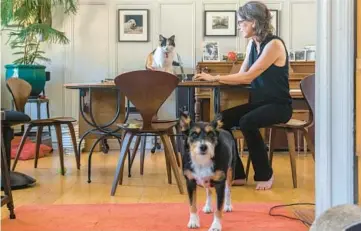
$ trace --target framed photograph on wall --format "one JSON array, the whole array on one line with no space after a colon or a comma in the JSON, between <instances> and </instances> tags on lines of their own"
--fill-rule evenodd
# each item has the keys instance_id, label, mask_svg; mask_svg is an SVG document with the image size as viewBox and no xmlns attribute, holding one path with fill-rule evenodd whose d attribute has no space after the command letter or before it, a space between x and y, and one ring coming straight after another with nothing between
<instances>
[{"instance_id":1,"label":"framed photograph on wall","mask_svg":"<svg viewBox=\"0 0 361 231\"><path fill-rule=\"evenodd\" d=\"M227 10L215 11L211 10L213 11L205 11L204 14L204 36L236 36L237 32L237 22L236 11L231 10Z\"/></svg>"},{"instance_id":2,"label":"framed photograph on wall","mask_svg":"<svg viewBox=\"0 0 361 231\"><path fill-rule=\"evenodd\" d=\"M271 9L268 11L270 11L272 19L271 18L271 23L274 28L274 34L278 36L280 36L279 23L279 12L280 11Z\"/></svg>"},{"instance_id":3,"label":"framed photograph on wall","mask_svg":"<svg viewBox=\"0 0 361 231\"><path fill-rule=\"evenodd\" d=\"M219 62L220 60L219 43L220 42L214 41L204 41L202 46L203 50L202 56L204 62Z\"/></svg>"},{"instance_id":4,"label":"framed photograph on wall","mask_svg":"<svg viewBox=\"0 0 361 231\"><path fill-rule=\"evenodd\" d=\"M118 9L118 42L145 42L149 41L149 9Z\"/></svg>"}]
</instances>

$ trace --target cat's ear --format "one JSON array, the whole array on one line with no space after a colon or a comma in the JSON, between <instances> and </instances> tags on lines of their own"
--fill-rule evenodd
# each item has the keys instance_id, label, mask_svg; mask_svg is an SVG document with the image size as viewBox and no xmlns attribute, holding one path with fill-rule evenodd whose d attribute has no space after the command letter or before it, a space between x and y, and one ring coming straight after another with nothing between
<instances>
[{"instance_id":1,"label":"cat's ear","mask_svg":"<svg viewBox=\"0 0 361 231\"><path fill-rule=\"evenodd\" d=\"M160 34L159 36L159 40L160 42L164 40L166 38Z\"/></svg>"},{"instance_id":2,"label":"cat's ear","mask_svg":"<svg viewBox=\"0 0 361 231\"><path fill-rule=\"evenodd\" d=\"M173 35L168 39L174 41L175 39L175 35Z\"/></svg>"}]
</instances>

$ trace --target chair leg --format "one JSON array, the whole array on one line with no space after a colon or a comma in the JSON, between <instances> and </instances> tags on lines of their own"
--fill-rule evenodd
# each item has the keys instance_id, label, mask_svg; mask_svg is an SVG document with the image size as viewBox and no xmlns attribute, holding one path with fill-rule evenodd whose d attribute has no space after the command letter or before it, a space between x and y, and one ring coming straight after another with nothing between
<instances>
[{"instance_id":1,"label":"chair leg","mask_svg":"<svg viewBox=\"0 0 361 231\"><path fill-rule=\"evenodd\" d=\"M131 159L128 167L128 177L131 177L131 170L136 154L138 150L141 139L141 136L137 136L136 139L133 151L131 155Z\"/></svg>"},{"instance_id":2,"label":"chair leg","mask_svg":"<svg viewBox=\"0 0 361 231\"><path fill-rule=\"evenodd\" d=\"M64 161L63 144L62 139L61 126L62 125L58 124L53 125L55 126L57 139L59 155L60 161L61 171L61 175L65 175Z\"/></svg>"},{"instance_id":3,"label":"chair leg","mask_svg":"<svg viewBox=\"0 0 361 231\"><path fill-rule=\"evenodd\" d=\"M76 141L76 137L73 125L72 123L67 123L67 125L69 129L72 141L72 142L75 156L77 168L79 171L80 167L80 153L78 153L77 143Z\"/></svg>"},{"instance_id":4,"label":"chair leg","mask_svg":"<svg viewBox=\"0 0 361 231\"><path fill-rule=\"evenodd\" d=\"M287 129L287 134L288 146L289 150L291 167L292 173L293 184L294 188L297 188L297 176L296 163L296 159L295 140L294 130L292 129Z\"/></svg>"},{"instance_id":5,"label":"chair leg","mask_svg":"<svg viewBox=\"0 0 361 231\"><path fill-rule=\"evenodd\" d=\"M184 194L184 191L181 179L179 170L176 162L174 153L173 149L169 136L166 134L162 134L161 137L162 141L164 145L164 149L169 161L176 179L180 194Z\"/></svg>"},{"instance_id":6,"label":"chair leg","mask_svg":"<svg viewBox=\"0 0 361 231\"><path fill-rule=\"evenodd\" d=\"M145 154L146 144L147 136L145 135L143 136L141 136L141 149L140 164L140 174L143 175L144 171L144 164Z\"/></svg>"},{"instance_id":7,"label":"chair leg","mask_svg":"<svg viewBox=\"0 0 361 231\"><path fill-rule=\"evenodd\" d=\"M17 151L15 159L12 167L12 171L14 171L16 166L22 150L25 143L26 139L28 136L33 126L30 124L29 124L24 134L23 135Z\"/></svg>"},{"instance_id":8,"label":"chair leg","mask_svg":"<svg viewBox=\"0 0 361 231\"><path fill-rule=\"evenodd\" d=\"M313 160L315 160L315 150L314 145L312 141L309 133L308 133L307 129L303 128L303 130L302 130L306 139L307 143L308 146L312 154Z\"/></svg>"},{"instance_id":9,"label":"chair leg","mask_svg":"<svg viewBox=\"0 0 361 231\"><path fill-rule=\"evenodd\" d=\"M47 102L46 105L47 114L47 118L51 118L50 117L49 102ZM48 130L51 141L52 140L51 137L51 126L48 126Z\"/></svg>"},{"instance_id":10,"label":"chair leg","mask_svg":"<svg viewBox=\"0 0 361 231\"><path fill-rule=\"evenodd\" d=\"M130 132L125 132L124 136L122 140L122 144L121 148L118 162L115 175L113 180L111 192L111 196L114 196L116 191L117 185L122 183L123 174L123 170L126 157L126 154L130 146L132 140L134 136L134 134Z\"/></svg>"},{"instance_id":11,"label":"chair leg","mask_svg":"<svg viewBox=\"0 0 361 231\"><path fill-rule=\"evenodd\" d=\"M272 168L273 158L274 148L274 144L276 140L276 134L277 130L274 128L270 128L269 133L269 154L268 154L270 165Z\"/></svg>"},{"instance_id":12,"label":"chair leg","mask_svg":"<svg viewBox=\"0 0 361 231\"><path fill-rule=\"evenodd\" d=\"M248 181L249 172L250 168L251 160L249 152L248 153L247 161L246 168L246 181Z\"/></svg>"},{"instance_id":13,"label":"chair leg","mask_svg":"<svg viewBox=\"0 0 361 231\"><path fill-rule=\"evenodd\" d=\"M40 147L42 140L42 136L43 126L38 126L38 130L36 136L36 146L35 155L34 164L34 168L37 168L38 161L39 155Z\"/></svg>"},{"instance_id":14,"label":"chair leg","mask_svg":"<svg viewBox=\"0 0 361 231\"><path fill-rule=\"evenodd\" d=\"M14 204L10 182L10 175L6 152L5 149L4 144L4 140L2 136L1 143L1 176L3 184L3 187L4 193L7 198L7 206L9 210L10 214L10 219L15 219L16 217L14 210Z\"/></svg>"},{"instance_id":15,"label":"chair leg","mask_svg":"<svg viewBox=\"0 0 361 231\"><path fill-rule=\"evenodd\" d=\"M171 166L170 161L166 152L166 150L164 150L165 157L166 167L167 174L168 180L168 184L172 184L172 179Z\"/></svg>"},{"instance_id":16,"label":"chair leg","mask_svg":"<svg viewBox=\"0 0 361 231\"><path fill-rule=\"evenodd\" d=\"M170 129L169 134L170 139L173 147L173 149L175 156L178 167L181 167L181 161L180 161L177 149L177 146L174 135L176 134L174 133L173 129Z\"/></svg>"},{"instance_id":17,"label":"chair leg","mask_svg":"<svg viewBox=\"0 0 361 231\"><path fill-rule=\"evenodd\" d=\"M240 138L238 141L239 149L240 157L243 157L244 153L244 138Z\"/></svg>"}]
</instances>

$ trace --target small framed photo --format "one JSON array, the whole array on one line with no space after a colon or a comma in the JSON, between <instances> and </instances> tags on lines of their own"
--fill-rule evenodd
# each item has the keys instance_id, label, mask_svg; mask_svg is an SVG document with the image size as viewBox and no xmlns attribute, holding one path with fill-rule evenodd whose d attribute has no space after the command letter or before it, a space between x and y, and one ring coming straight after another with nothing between
<instances>
[{"instance_id":1,"label":"small framed photo","mask_svg":"<svg viewBox=\"0 0 361 231\"><path fill-rule=\"evenodd\" d=\"M118 9L118 42L145 42L149 41L149 9Z\"/></svg>"},{"instance_id":2,"label":"small framed photo","mask_svg":"<svg viewBox=\"0 0 361 231\"><path fill-rule=\"evenodd\" d=\"M295 61L306 61L306 50L296 50L295 52L294 50L295 56Z\"/></svg>"},{"instance_id":3,"label":"small framed photo","mask_svg":"<svg viewBox=\"0 0 361 231\"><path fill-rule=\"evenodd\" d=\"M236 11L230 11L224 10L222 11L205 11L204 14L204 36L236 36L237 34L237 20Z\"/></svg>"},{"instance_id":4,"label":"small framed photo","mask_svg":"<svg viewBox=\"0 0 361 231\"><path fill-rule=\"evenodd\" d=\"M271 19L271 23L274 28L274 35L280 36L279 23L279 12L280 11L271 9L269 10L272 18Z\"/></svg>"},{"instance_id":5,"label":"small framed photo","mask_svg":"<svg viewBox=\"0 0 361 231\"><path fill-rule=\"evenodd\" d=\"M294 51L289 51L289 61L295 61L295 55Z\"/></svg>"},{"instance_id":6,"label":"small framed photo","mask_svg":"<svg viewBox=\"0 0 361 231\"><path fill-rule=\"evenodd\" d=\"M219 44L217 41L204 41L203 44L203 61L208 62L218 62L220 61Z\"/></svg>"}]
</instances>

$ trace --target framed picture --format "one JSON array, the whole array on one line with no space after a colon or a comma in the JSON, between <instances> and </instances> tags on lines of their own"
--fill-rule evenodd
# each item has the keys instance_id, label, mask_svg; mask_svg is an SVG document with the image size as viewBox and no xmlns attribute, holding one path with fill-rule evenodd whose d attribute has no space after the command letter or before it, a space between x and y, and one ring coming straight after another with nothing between
<instances>
[{"instance_id":1,"label":"framed picture","mask_svg":"<svg viewBox=\"0 0 361 231\"><path fill-rule=\"evenodd\" d=\"M295 56L295 61L306 61L306 50L297 50L294 52Z\"/></svg>"},{"instance_id":2,"label":"framed picture","mask_svg":"<svg viewBox=\"0 0 361 231\"><path fill-rule=\"evenodd\" d=\"M295 55L294 51L289 51L289 61L295 61Z\"/></svg>"},{"instance_id":3,"label":"framed picture","mask_svg":"<svg viewBox=\"0 0 361 231\"><path fill-rule=\"evenodd\" d=\"M149 41L149 9L118 9L118 42L145 42Z\"/></svg>"},{"instance_id":4,"label":"framed picture","mask_svg":"<svg viewBox=\"0 0 361 231\"><path fill-rule=\"evenodd\" d=\"M218 42L214 41L204 41L203 44L203 61L208 62L218 62L220 61L219 44Z\"/></svg>"},{"instance_id":5,"label":"framed picture","mask_svg":"<svg viewBox=\"0 0 361 231\"><path fill-rule=\"evenodd\" d=\"M205 11L204 14L204 36L236 36L237 28L236 11Z\"/></svg>"},{"instance_id":6,"label":"framed picture","mask_svg":"<svg viewBox=\"0 0 361 231\"><path fill-rule=\"evenodd\" d=\"M271 23L274 28L274 34L278 36L280 36L279 25L279 11L277 10L271 10L273 9L269 10L271 14L272 20L271 18Z\"/></svg>"}]
</instances>

